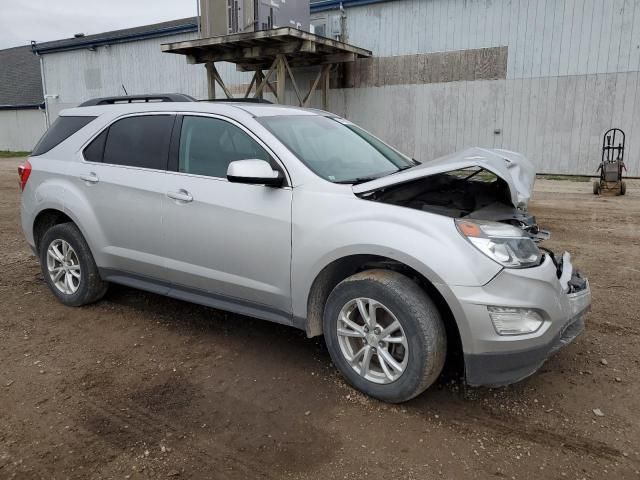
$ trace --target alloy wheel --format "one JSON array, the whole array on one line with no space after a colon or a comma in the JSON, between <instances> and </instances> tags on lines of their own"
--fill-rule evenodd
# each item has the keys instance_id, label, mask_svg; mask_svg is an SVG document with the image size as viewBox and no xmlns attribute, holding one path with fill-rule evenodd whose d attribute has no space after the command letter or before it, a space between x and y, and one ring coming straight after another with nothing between
<instances>
[{"instance_id":1,"label":"alloy wheel","mask_svg":"<svg viewBox=\"0 0 640 480\"><path fill-rule=\"evenodd\" d=\"M408 360L408 342L404 331L400 323L393 313L383 304L373 299L365 298L356 298L344 305L339 314L337 325L337 334L341 352L349 364L359 375L372 382L379 384L386 384L396 381L405 371Z\"/></svg>"},{"instance_id":2,"label":"alloy wheel","mask_svg":"<svg viewBox=\"0 0 640 480\"><path fill-rule=\"evenodd\" d=\"M74 249L67 241L61 239L57 239L51 242L47 250L47 268L52 282L59 291L67 295L71 295L77 292L80 285L81 277L81 269L78 257Z\"/></svg>"}]
</instances>

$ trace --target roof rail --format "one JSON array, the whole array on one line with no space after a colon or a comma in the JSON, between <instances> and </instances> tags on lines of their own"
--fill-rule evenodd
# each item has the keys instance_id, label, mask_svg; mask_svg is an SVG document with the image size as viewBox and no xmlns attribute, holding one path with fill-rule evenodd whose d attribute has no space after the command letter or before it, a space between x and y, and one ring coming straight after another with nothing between
<instances>
[{"instance_id":1,"label":"roof rail","mask_svg":"<svg viewBox=\"0 0 640 480\"><path fill-rule=\"evenodd\" d=\"M196 100L199 102L216 102L227 103L225 102L234 103L254 103L269 104L273 104L273 102L264 99L258 98L250 98L239 97L235 98L226 98L212 99Z\"/></svg>"},{"instance_id":2,"label":"roof rail","mask_svg":"<svg viewBox=\"0 0 640 480\"><path fill-rule=\"evenodd\" d=\"M118 104L133 103L160 102L192 102L197 101L192 97L185 94L180 94L175 93L171 94L158 94L136 95L105 97L97 98L86 101L79 105L81 107Z\"/></svg>"}]
</instances>

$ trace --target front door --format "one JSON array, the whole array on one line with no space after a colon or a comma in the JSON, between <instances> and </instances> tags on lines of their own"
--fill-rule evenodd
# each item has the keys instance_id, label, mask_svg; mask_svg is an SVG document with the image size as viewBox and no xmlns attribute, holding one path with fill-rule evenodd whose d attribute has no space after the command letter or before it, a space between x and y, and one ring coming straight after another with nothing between
<instances>
[{"instance_id":1,"label":"front door","mask_svg":"<svg viewBox=\"0 0 640 480\"><path fill-rule=\"evenodd\" d=\"M240 126L225 119L209 116L187 116L176 124L181 131L175 171L167 172L167 200L164 207L165 261L172 282L179 289L190 289L197 295L208 295L219 303L212 303L233 310L279 320L291 313L290 286L291 232L291 208L292 192L289 187L276 188L227 182L226 172L230 162L243 159L265 159L275 165L273 158L254 136ZM272 313L260 315L251 309Z\"/></svg>"}]
</instances>

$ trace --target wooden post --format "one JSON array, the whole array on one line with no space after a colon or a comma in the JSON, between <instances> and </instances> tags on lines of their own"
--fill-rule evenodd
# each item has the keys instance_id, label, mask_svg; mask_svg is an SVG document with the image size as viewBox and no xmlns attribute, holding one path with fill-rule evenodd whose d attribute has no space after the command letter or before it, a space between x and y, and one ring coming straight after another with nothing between
<instances>
[{"instance_id":1,"label":"wooden post","mask_svg":"<svg viewBox=\"0 0 640 480\"><path fill-rule=\"evenodd\" d=\"M277 101L279 104L283 104L285 100L285 95L286 73L286 66L282 54L278 54L277 75Z\"/></svg>"},{"instance_id":2,"label":"wooden post","mask_svg":"<svg viewBox=\"0 0 640 480\"><path fill-rule=\"evenodd\" d=\"M328 95L330 80L330 74L331 66L330 66L325 70L324 75L324 77L322 81L322 90L323 108L324 110L328 110Z\"/></svg>"},{"instance_id":3,"label":"wooden post","mask_svg":"<svg viewBox=\"0 0 640 480\"><path fill-rule=\"evenodd\" d=\"M257 90L259 85L263 82L264 78L264 74L262 70L258 70L255 72L256 84L256 92ZM263 91L261 91L256 97L256 98L263 99Z\"/></svg>"},{"instance_id":4,"label":"wooden post","mask_svg":"<svg viewBox=\"0 0 640 480\"><path fill-rule=\"evenodd\" d=\"M216 82L214 73L215 67L213 62L207 62L205 66L207 73L208 98L209 99L216 99L215 88L215 84Z\"/></svg>"}]
</instances>

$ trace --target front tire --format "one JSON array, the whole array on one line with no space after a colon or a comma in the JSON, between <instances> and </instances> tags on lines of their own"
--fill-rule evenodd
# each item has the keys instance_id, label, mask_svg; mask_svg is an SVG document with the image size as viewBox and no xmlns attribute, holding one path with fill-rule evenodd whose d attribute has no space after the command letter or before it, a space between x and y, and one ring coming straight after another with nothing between
<instances>
[{"instance_id":1,"label":"front tire","mask_svg":"<svg viewBox=\"0 0 640 480\"><path fill-rule=\"evenodd\" d=\"M44 278L52 292L60 302L68 306L80 306L95 302L104 296L109 285L101 279L93 257L86 241L75 224L71 223L64 223L53 226L45 232L39 246L40 262Z\"/></svg>"},{"instance_id":2,"label":"front tire","mask_svg":"<svg viewBox=\"0 0 640 480\"><path fill-rule=\"evenodd\" d=\"M333 362L352 386L366 394L386 402L397 403L406 401L420 394L434 382L441 372L445 362L447 345L445 328L437 308L425 292L414 281L399 273L387 270L367 270L349 277L336 286L328 298L325 308L323 322L325 340Z\"/></svg>"}]
</instances>

